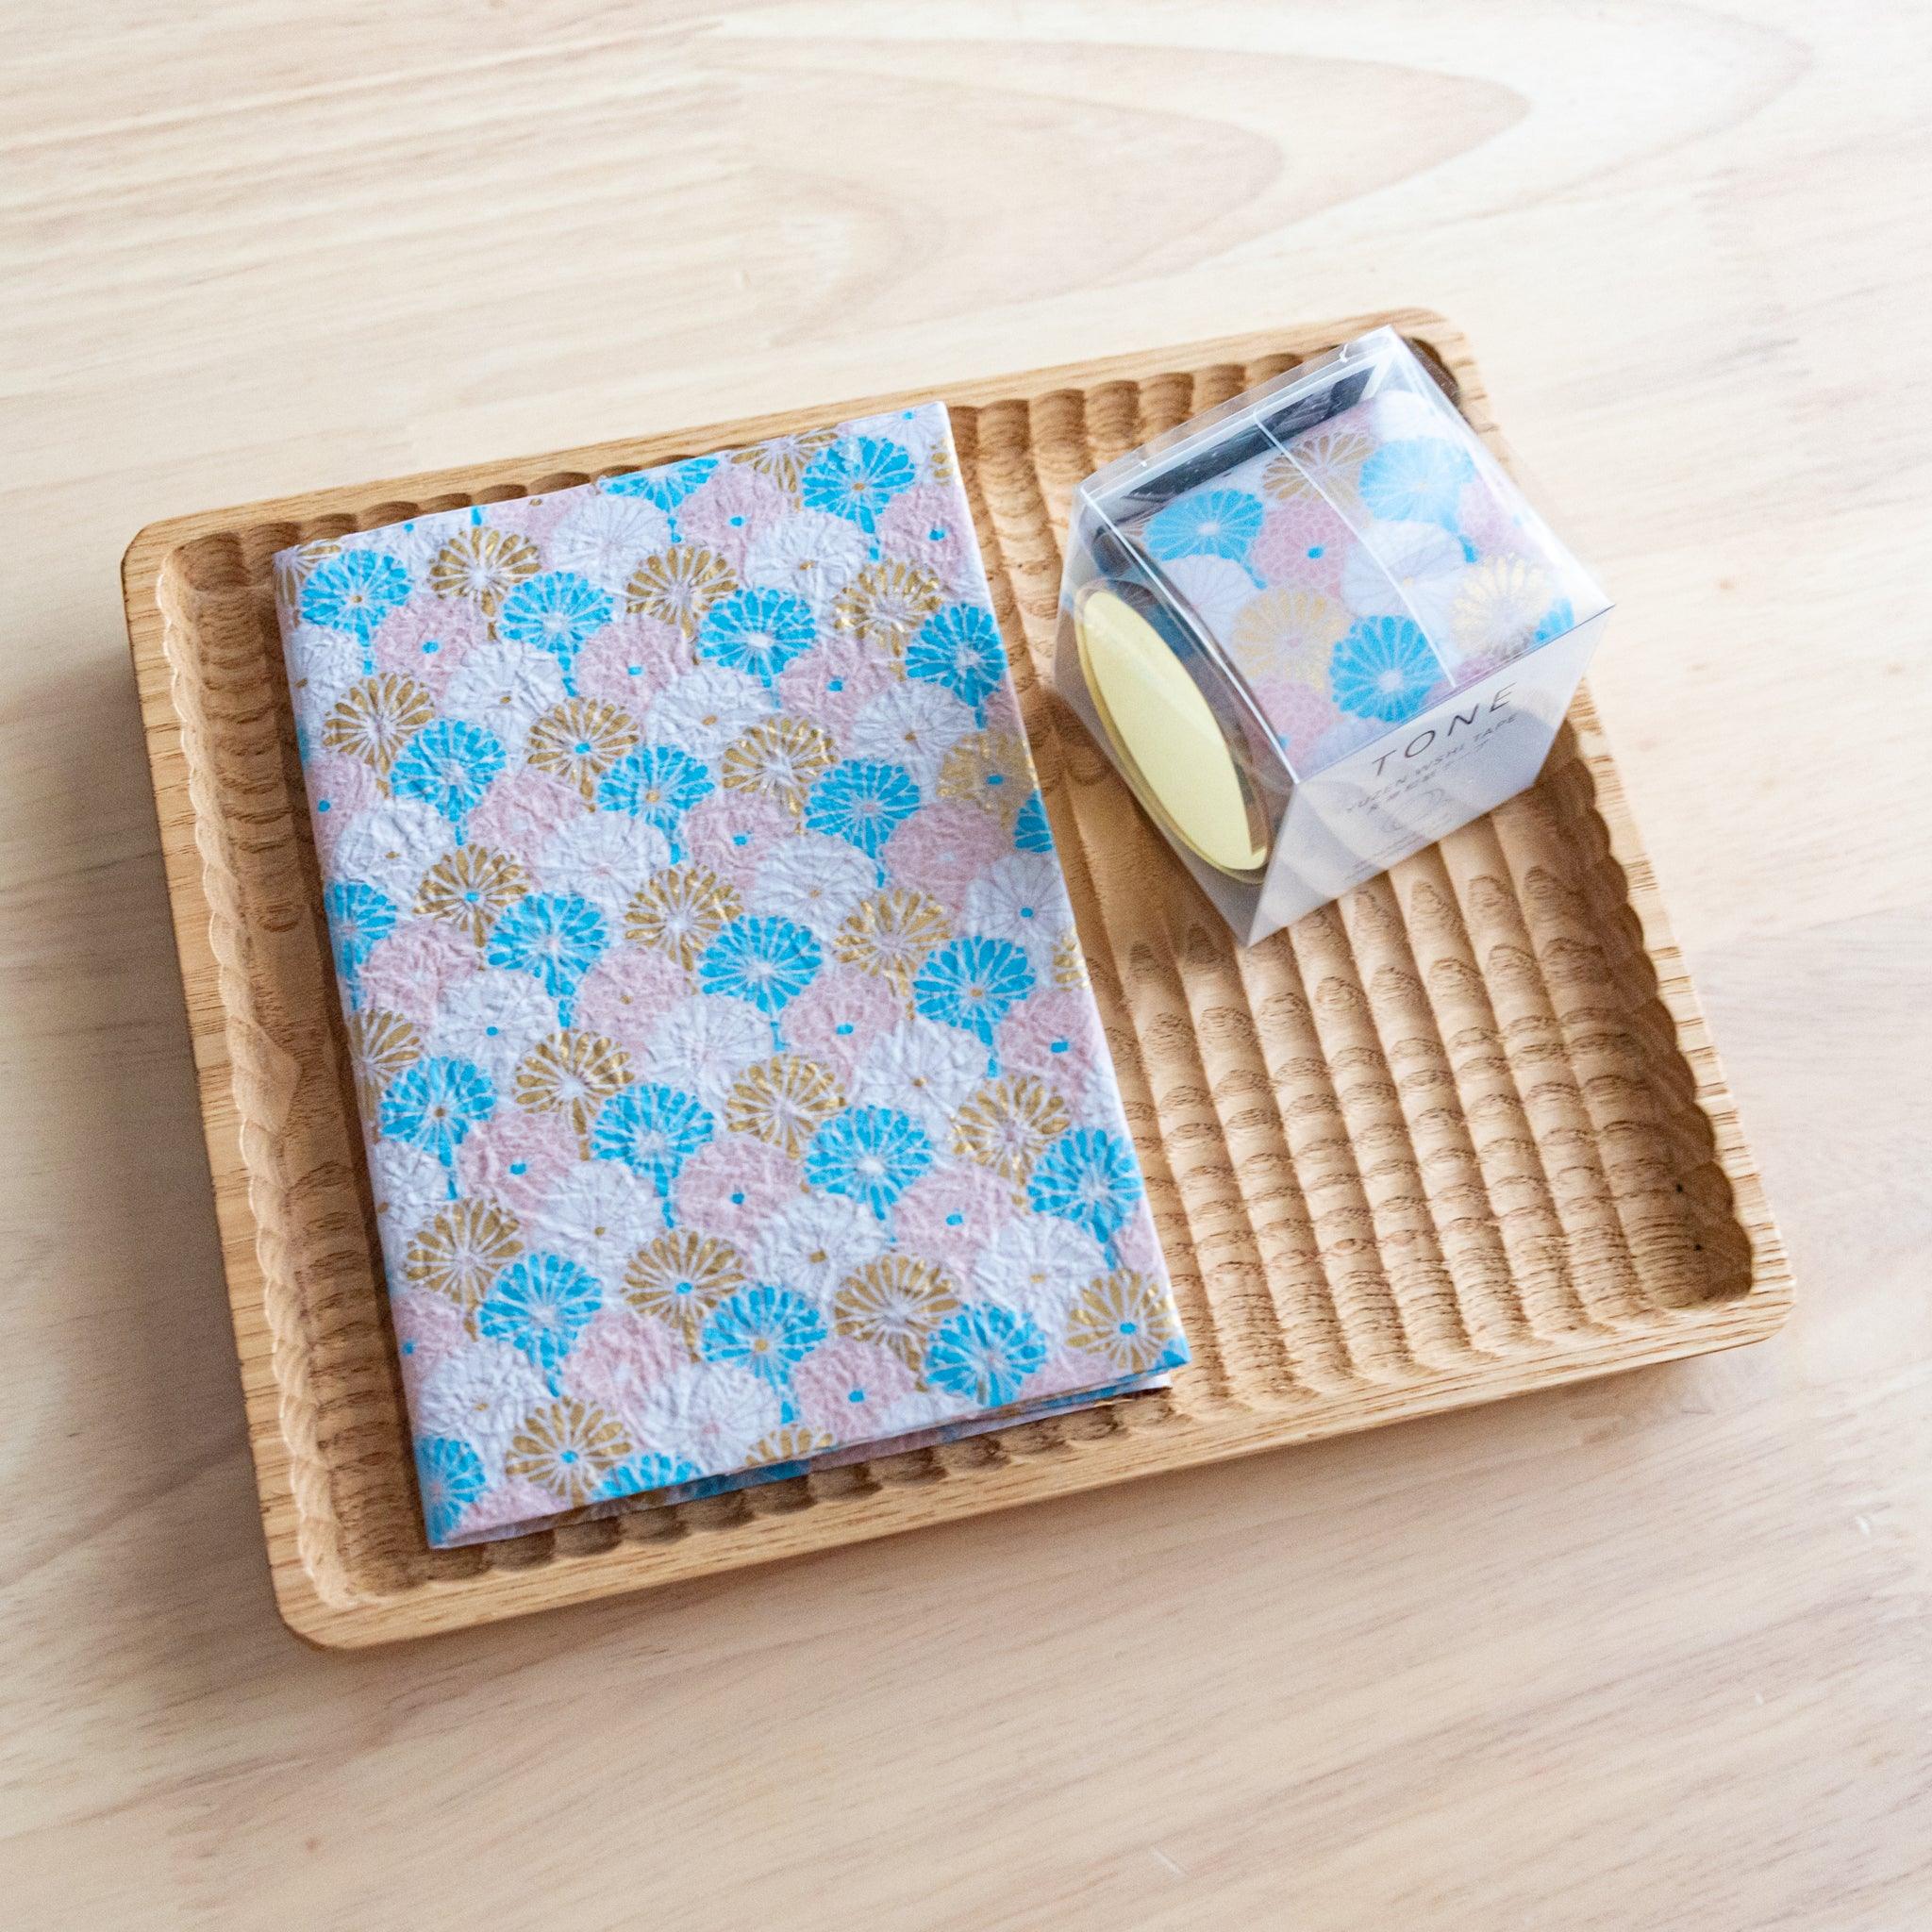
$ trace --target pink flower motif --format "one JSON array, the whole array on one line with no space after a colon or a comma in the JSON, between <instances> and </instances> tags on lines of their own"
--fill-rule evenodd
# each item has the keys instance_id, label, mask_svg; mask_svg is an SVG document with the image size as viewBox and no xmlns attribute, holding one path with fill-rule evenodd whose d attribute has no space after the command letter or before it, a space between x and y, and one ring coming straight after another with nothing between
<instances>
[{"instance_id":1,"label":"pink flower motif","mask_svg":"<svg viewBox=\"0 0 1932 1932\"><path fill-rule=\"evenodd\" d=\"M1479 475L1463 487L1458 505L1458 528L1481 556L1521 556L1536 558L1537 547L1515 520L1507 507Z\"/></svg>"},{"instance_id":2,"label":"pink flower motif","mask_svg":"<svg viewBox=\"0 0 1932 1932\"><path fill-rule=\"evenodd\" d=\"M457 1166L461 1192L486 1194L523 1219L535 1215L563 1176L581 1157L566 1112L534 1114L517 1107L508 1095L499 1095L495 1113L470 1132L458 1150Z\"/></svg>"},{"instance_id":3,"label":"pink flower motif","mask_svg":"<svg viewBox=\"0 0 1932 1932\"><path fill-rule=\"evenodd\" d=\"M983 708L986 728L991 732L1004 733L1019 739L1023 747L1027 747L1027 738L1014 686L1009 675L986 700ZM1027 767L1031 770L1030 747L1027 751ZM1036 773L1033 781L1036 788L1038 781Z\"/></svg>"},{"instance_id":4,"label":"pink flower motif","mask_svg":"<svg viewBox=\"0 0 1932 1932\"><path fill-rule=\"evenodd\" d=\"M814 1350L793 1371L792 1392L803 1423L827 1432L839 1445L872 1441L881 1435L885 1417L917 1388L914 1376L905 1362L890 1349L838 1338Z\"/></svg>"},{"instance_id":5,"label":"pink flower motif","mask_svg":"<svg viewBox=\"0 0 1932 1932\"><path fill-rule=\"evenodd\" d=\"M363 760L324 751L310 759L307 769L307 781L313 803L310 815L319 858L325 867L341 838L359 815L378 804L380 793L375 773Z\"/></svg>"},{"instance_id":6,"label":"pink flower motif","mask_svg":"<svg viewBox=\"0 0 1932 1932\"><path fill-rule=\"evenodd\" d=\"M997 1048L1002 1074L1036 1077L1060 1094L1077 1113L1101 1048L1091 1000L1079 991L1045 987L1019 1004L997 1029Z\"/></svg>"},{"instance_id":7,"label":"pink flower motif","mask_svg":"<svg viewBox=\"0 0 1932 1932\"><path fill-rule=\"evenodd\" d=\"M941 800L919 810L895 832L885 849L885 862L892 883L918 887L957 914L961 911L972 885L994 863L1012 853L1011 841L998 816L957 800Z\"/></svg>"},{"instance_id":8,"label":"pink flower motif","mask_svg":"<svg viewBox=\"0 0 1932 1932\"><path fill-rule=\"evenodd\" d=\"M1166 1275L1166 1265L1150 1212L1143 1199L1114 1237L1116 1266L1158 1277Z\"/></svg>"},{"instance_id":9,"label":"pink flower motif","mask_svg":"<svg viewBox=\"0 0 1932 1932\"><path fill-rule=\"evenodd\" d=\"M404 675L425 686L440 700L461 659L487 637L487 627L479 611L470 605L419 592L389 614L375 634L372 643L377 670Z\"/></svg>"},{"instance_id":10,"label":"pink flower motif","mask_svg":"<svg viewBox=\"0 0 1932 1932\"><path fill-rule=\"evenodd\" d=\"M564 824L587 810L582 794L565 781L536 769L511 770L491 785L482 801L469 816L466 828L467 842L507 853L532 866L553 835Z\"/></svg>"},{"instance_id":11,"label":"pink flower motif","mask_svg":"<svg viewBox=\"0 0 1932 1932\"><path fill-rule=\"evenodd\" d=\"M727 1240L747 1251L767 1223L802 1192L803 1185L801 1167L780 1150L745 1135L724 1131L685 1166L675 1188L675 1202L678 1224Z\"/></svg>"},{"instance_id":12,"label":"pink flower motif","mask_svg":"<svg viewBox=\"0 0 1932 1932\"><path fill-rule=\"evenodd\" d=\"M791 1050L833 1071L842 1090L847 1087L861 1058L877 1040L908 1018L906 1005L889 981L828 961L804 993L788 1006L782 1016L783 1036Z\"/></svg>"},{"instance_id":13,"label":"pink flower motif","mask_svg":"<svg viewBox=\"0 0 1932 1932\"><path fill-rule=\"evenodd\" d=\"M1341 722L1342 716L1324 692L1286 679L1257 680L1256 695L1268 721L1281 740L1290 766L1299 773L1313 769L1308 758L1314 747Z\"/></svg>"},{"instance_id":14,"label":"pink flower motif","mask_svg":"<svg viewBox=\"0 0 1932 1932\"><path fill-rule=\"evenodd\" d=\"M658 1020L691 991L686 971L665 954L625 944L607 954L579 986L574 1008L574 1022L578 1029L599 1033L618 1042L634 1056L634 1068L641 1068L651 1031Z\"/></svg>"},{"instance_id":15,"label":"pink flower motif","mask_svg":"<svg viewBox=\"0 0 1932 1932\"><path fill-rule=\"evenodd\" d=\"M971 1278L972 1264L985 1241L1018 1212L1012 1183L986 1169L961 1160L937 1167L910 1186L893 1208L892 1228L901 1245L920 1257L940 1264L963 1281Z\"/></svg>"},{"instance_id":16,"label":"pink flower motif","mask_svg":"<svg viewBox=\"0 0 1932 1932\"><path fill-rule=\"evenodd\" d=\"M1331 596L1339 593L1343 561L1355 540L1349 525L1323 497L1305 493L1271 508L1249 555L1254 565L1271 585L1313 591Z\"/></svg>"},{"instance_id":17,"label":"pink flower motif","mask_svg":"<svg viewBox=\"0 0 1932 1932\"><path fill-rule=\"evenodd\" d=\"M741 894L750 891L761 864L796 834L798 822L777 805L739 791L720 790L692 809L683 821L683 842L689 858L705 865L737 888Z\"/></svg>"},{"instance_id":18,"label":"pink flower motif","mask_svg":"<svg viewBox=\"0 0 1932 1932\"><path fill-rule=\"evenodd\" d=\"M534 1525L558 1514L565 1506L564 1500L540 1486L521 1478L498 1483L479 1496L461 1516L453 1534L458 1541L471 1540L488 1532L500 1534L524 1524Z\"/></svg>"},{"instance_id":19,"label":"pink flower motif","mask_svg":"<svg viewBox=\"0 0 1932 1932\"><path fill-rule=\"evenodd\" d=\"M485 521L492 526L526 536L541 549L558 526L583 504L589 492L581 486L569 490L549 491L539 495L508 500L485 508Z\"/></svg>"},{"instance_id":20,"label":"pink flower motif","mask_svg":"<svg viewBox=\"0 0 1932 1932\"><path fill-rule=\"evenodd\" d=\"M637 1312L618 1299L619 1283L605 1282L605 1305L583 1330L567 1357L562 1372L565 1393L594 1403L617 1416L636 1441L641 1410L652 1391L676 1369L691 1359L681 1339L669 1325Z\"/></svg>"},{"instance_id":21,"label":"pink flower motif","mask_svg":"<svg viewBox=\"0 0 1932 1932\"><path fill-rule=\"evenodd\" d=\"M725 557L736 570L742 570L748 546L762 526L794 508L791 497L775 479L746 464L724 463L677 508L678 532L689 541L703 543Z\"/></svg>"},{"instance_id":22,"label":"pink flower motif","mask_svg":"<svg viewBox=\"0 0 1932 1932\"><path fill-rule=\"evenodd\" d=\"M894 498L878 519L877 531L881 546L891 557L928 569L954 596L959 595L973 575L968 560L973 554L974 536L965 505L956 491L930 484L918 486Z\"/></svg>"},{"instance_id":23,"label":"pink flower motif","mask_svg":"<svg viewBox=\"0 0 1932 1932\"><path fill-rule=\"evenodd\" d=\"M405 1385L411 1397L433 1369L461 1350L469 1339L464 1316L454 1301L444 1295L418 1290L406 1290L391 1298L391 1310Z\"/></svg>"},{"instance_id":24,"label":"pink flower motif","mask_svg":"<svg viewBox=\"0 0 1932 1932\"><path fill-rule=\"evenodd\" d=\"M847 632L822 633L819 641L782 672L775 683L783 708L824 727L841 746L856 716L868 701L891 688L898 674L880 648Z\"/></svg>"},{"instance_id":25,"label":"pink flower motif","mask_svg":"<svg viewBox=\"0 0 1932 1932\"><path fill-rule=\"evenodd\" d=\"M641 720L655 696L697 662L690 646L675 627L644 616L632 616L616 621L588 640L575 660L575 681L579 693L610 701Z\"/></svg>"},{"instance_id":26,"label":"pink flower motif","mask_svg":"<svg viewBox=\"0 0 1932 1932\"><path fill-rule=\"evenodd\" d=\"M433 1025L443 999L458 985L480 971L481 962L467 935L444 922L428 919L407 919L373 949L358 976L363 1008L399 1013L426 1029Z\"/></svg>"}]
</instances>

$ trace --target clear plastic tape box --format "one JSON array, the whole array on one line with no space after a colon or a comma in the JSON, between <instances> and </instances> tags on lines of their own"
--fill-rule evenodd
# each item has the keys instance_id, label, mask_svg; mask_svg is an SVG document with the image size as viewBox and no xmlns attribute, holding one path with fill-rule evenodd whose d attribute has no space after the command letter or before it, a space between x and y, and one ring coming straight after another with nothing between
<instances>
[{"instance_id":1,"label":"clear plastic tape box","mask_svg":"<svg viewBox=\"0 0 1932 1932\"><path fill-rule=\"evenodd\" d=\"M1095 473L1074 493L1055 679L1241 941L1252 943L1493 808L1533 782L1605 625L1608 599L1455 409L1400 335L1384 327L1232 400Z\"/></svg>"}]
</instances>

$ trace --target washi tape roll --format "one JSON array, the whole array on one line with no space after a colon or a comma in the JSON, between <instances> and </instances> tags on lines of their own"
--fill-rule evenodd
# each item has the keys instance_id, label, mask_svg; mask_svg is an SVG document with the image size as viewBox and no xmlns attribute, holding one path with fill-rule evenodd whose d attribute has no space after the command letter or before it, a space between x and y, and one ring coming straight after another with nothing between
<instances>
[{"instance_id":1,"label":"washi tape roll","mask_svg":"<svg viewBox=\"0 0 1932 1932\"><path fill-rule=\"evenodd\" d=\"M1179 608L1145 582L1101 577L1083 588L1074 613L1076 648L1087 687L1124 774L1146 809L1175 839L1206 863L1237 878L1255 881L1265 866L1271 836L1268 808L1232 711L1237 703Z\"/></svg>"}]
</instances>

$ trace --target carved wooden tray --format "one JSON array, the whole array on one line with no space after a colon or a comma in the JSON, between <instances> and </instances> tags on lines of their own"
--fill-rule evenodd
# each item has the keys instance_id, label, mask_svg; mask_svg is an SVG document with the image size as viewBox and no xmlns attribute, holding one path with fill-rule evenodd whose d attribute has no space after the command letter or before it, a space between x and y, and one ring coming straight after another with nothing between
<instances>
[{"instance_id":1,"label":"carved wooden tray","mask_svg":"<svg viewBox=\"0 0 1932 1932\"><path fill-rule=\"evenodd\" d=\"M959 385L946 398L1053 824L1196 1363L1164 1393L899 1457L478 1547L432 1553L425 1544L271 600L270 558L291 542L527 491L923 399L911 392L205 513L149 526L127 551L124 580L271 1565L283 1615L320 1644L372 1644L690 1577L1758 1339L1780 1324L1791 1297L1786 1260L1594 714L1580 698L1534 791L1259 947L1242 953L1047 686L1068 493L1080 476L1164 427L1382 320L1405 330L1486 433L1488 406L1465 343L1440 317L1407 311Z\"/></svg>"}]
</instances>

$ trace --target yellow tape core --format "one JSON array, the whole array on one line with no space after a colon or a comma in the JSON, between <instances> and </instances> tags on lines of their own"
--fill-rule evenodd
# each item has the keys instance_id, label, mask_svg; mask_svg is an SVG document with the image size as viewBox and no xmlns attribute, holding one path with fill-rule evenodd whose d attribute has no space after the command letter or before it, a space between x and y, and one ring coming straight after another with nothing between
<instances>
[{"instance_id":1,"label":"yellow tape core","mask_svg":"<svg viewBox=\"0 0 1932 1932\"><path fill-rule=\"evenodd\" d=\"M1206 697L1155 627L1113 591L1098 589L1082 601L1075 620L1076 640L1082 669L1105 727L1141 793L1180 840L1208 863L1233 874L1252 873L1263 864L1267 850L1250 808L1248 790Z\"/></svg>"}]
</instances>

